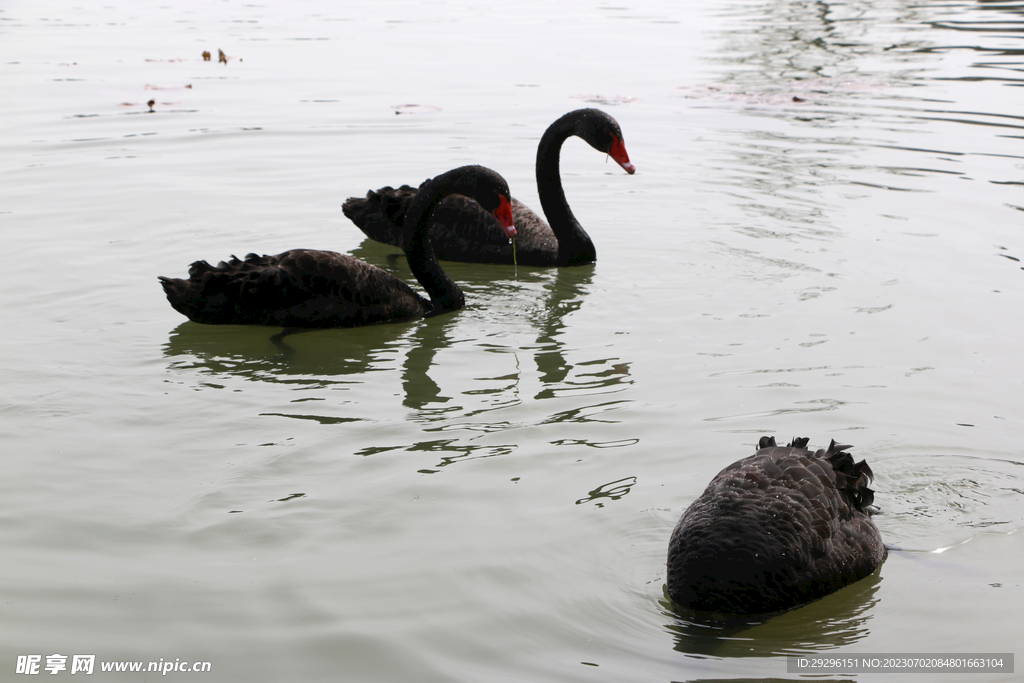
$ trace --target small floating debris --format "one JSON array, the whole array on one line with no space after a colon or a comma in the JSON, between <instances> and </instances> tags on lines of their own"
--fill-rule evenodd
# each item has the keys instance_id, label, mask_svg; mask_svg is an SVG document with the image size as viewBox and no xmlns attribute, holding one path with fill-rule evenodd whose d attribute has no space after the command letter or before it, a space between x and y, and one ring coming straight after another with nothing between
<instances>
[{"instance_id":1,"label":"small floating debris","mask_svg":"<svg viewBox=\"0 0 1024 683\"><path fill-rule=\"evenodd\" d=\"M400 105L392 105L392 107L395 111L396 115L405 114L428 114L443 111L440 107L430 105L410 104L402 104Z\"/></svg>"},{"instance_id":2,"label":"small floating debris","mask_svg":"<svg viewBox=\"0 0 1024 683\"><path fill-rule=\"evenodd\" d=\"M584 94L571 96L572 99L577 99L592 103L614 106L615 105L638 103L643 101L641 98L626 96L585 95Z\"/></svg>"},{"instance_id":3,"label":"small floating debris","mask_svg":"<svg viewBox=\"0 0 1024 683\"><path fill-rule=\"evenodd\" d=\"M159 102L154 98L145 103L125 102L119 103L117 107L128 109L139 109L147 106L149 110L125 112L129 114L150 113L155 113L155 106L160 105L166 107L172 107L180 105L180 102L168 101ZM164 110L167 111L182 111L180 110Z\"/></svg>"},{"instance_id":4,"label":"small floating debris","mask_svg":"<svg viewBox=\"0 0 1024 683\"><path fill-rule=\"evenodd\" d=\"M227 65L230 60L238 60L239 62L244 61L239 57L230 57L225 54L224 51L218 48L218 62ZM202 57L203 61L212 61L212 53L207 50L202 52Z\"/></svg>"}]
</instances>

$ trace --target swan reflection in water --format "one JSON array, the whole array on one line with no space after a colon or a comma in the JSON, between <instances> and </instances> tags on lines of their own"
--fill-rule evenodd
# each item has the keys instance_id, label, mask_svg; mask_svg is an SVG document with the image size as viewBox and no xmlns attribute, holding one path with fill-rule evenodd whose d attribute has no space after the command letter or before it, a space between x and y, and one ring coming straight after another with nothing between
<instances>
[{"instance_id":1,"label":"swan reflection in water","mask_svg":"<svg viewBox=\"0 0 1024 683\"><path fill-rule=\"evenodd\" d=\"M764 657L813 654L852 646L868 635L872 608L878 603L877 592L883 579L877 573L810 604L778 614L753 617L730 617L689 610L674 605L666 592L660 603L663 616L672 620L665 627L675 638L674 650L690 655L720 658L745 657Z\"/></svg>"}]
</instances>

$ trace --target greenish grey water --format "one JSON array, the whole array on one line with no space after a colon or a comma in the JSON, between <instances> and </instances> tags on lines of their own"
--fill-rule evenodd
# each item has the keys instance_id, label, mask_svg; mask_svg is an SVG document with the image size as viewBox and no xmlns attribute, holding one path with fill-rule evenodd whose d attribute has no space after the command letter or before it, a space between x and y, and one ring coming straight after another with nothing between
<instances>
[{"instance_id":1,"label":"greenish grey water","mask_svg":"<svg viewBox=\"0 0 1024 683\"><path fill-rule=\"evenodd\" d=\"M386 2L352 8L316 2L281 5L9 3L0 9L0 67L5 87L0 223L5 239L0 427L7 466L0 498L4 625L0 672L13 678L18 655L95 654L98 661L210 661L208 680L645 681L784 679L792 652L1020 652L1024 489L1020 444L1024 152L1019 100L1024 9L1019 2L720 2L693 9L660 2L616 6ZM632 178L575 139L565 146L562 166L569 201L598 246L596 265L564 270L446 264L469 303L463 312L408 324L303 333L275 346L270 329L196 326L169 309L155 277L184 274L190 261L307 246L349 252L412 280L401 255L364 239L339 211L343 199L385 184L412 183L466 162L494 166L526 204L538 207L532 168L537 139L554 117L579 106L599 106L618 118L638 173ZM850 442L875 470L879 528L894 550L878 575L810 606L734 632L704 627L672 612L663 594L665 548L673 523L719 469L748 452L761 434ZM142 675L96 672L96 680L148 680ZM228 65L202 62L201 51L228 54ZM912 681L903 674L854 679Z\"/></svg>"}]
</instances>

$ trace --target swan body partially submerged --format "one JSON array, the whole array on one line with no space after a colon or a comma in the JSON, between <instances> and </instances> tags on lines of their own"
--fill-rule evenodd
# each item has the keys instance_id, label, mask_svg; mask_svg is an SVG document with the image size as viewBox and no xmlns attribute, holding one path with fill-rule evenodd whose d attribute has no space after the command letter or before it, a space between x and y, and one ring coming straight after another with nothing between
<instances>
[{"instance_id":1,"label":"swan body partially submerged","mask_svg":"<svg viewBox=\"0 0 1024 683\"><path fill-rule=\"evenodd\" d=\"M820 598L873 573L888 555L878 530L870 517L873 491L867 486L873 475L865 461L855 462L844 446L832 442L828 449L807 450L808 438L795 439L786 447L777 446L773 437L762 437L757 452L728 466L715 476L701 496L685 511L672 533L668 551L667 586L669 594L675 604L693 609L736 615L782 611Z\"/></svg>"}]
</instances>

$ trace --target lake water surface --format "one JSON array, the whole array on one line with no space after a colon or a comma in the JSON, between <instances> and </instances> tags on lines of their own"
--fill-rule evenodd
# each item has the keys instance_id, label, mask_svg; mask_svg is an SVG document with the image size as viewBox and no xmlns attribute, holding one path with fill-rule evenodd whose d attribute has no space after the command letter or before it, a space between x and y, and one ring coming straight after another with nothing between
<instances>
[{"instance_id":1,"label":"lake water surface","mask_svg":"<svg viewBox=\"0 0 1024 683\"><path fill-rule=\"evenodd\" d=\"M0 131L0 222L7 251L0 289L0 429L6 466L0 494L0 679L14 679L18 655L96 655L95 681L160 680L162 675L99 672L101 661L211 662L208 674L168 672L166 681L656 681L786 679L789 653L1022 653L1024 598L1024 304L1024 4L1019 0L918 0L500 3L388 0L370 3L113 2L11 1L0 6L4 125ZM184 276L191 261L308 246L352 253L414 282L397 250L368 241L339 211L343 199L386 184L415 183L461 164L480 163L502 172L518 199L539 209L532 166L539 136L558 115L587 105L603 108L620 122L637 175L630 176L575 138L566 144L561 164L568 199L599 250L596 265L565 269L445 264L467 293L465 310L415 323L294 334L275 346L272 328L198 326L169 308L155 277ZM873 466L881 535L894 550L877 575L805 608L732 630L674 613L663 591L666 544L675 521L723 466L751 453L761 434L850 443ZM838 675L843 680L932 681L926 674ZM1010 681L1013 675L975 674L957 680Z\"/></svg>"}]
</instances>

